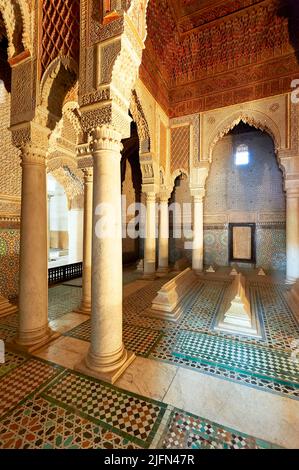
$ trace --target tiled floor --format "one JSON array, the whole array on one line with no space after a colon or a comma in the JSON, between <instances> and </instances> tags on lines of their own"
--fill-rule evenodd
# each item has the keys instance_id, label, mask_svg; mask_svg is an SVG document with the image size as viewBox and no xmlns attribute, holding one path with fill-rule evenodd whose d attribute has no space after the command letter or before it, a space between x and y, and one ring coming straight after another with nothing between
<instances>
[{"instance_id":1,"label":"tiled floor","mask_svg":"<svg viewBox=\"0 0 299 470\"><path fill-rule=\"evenodd\" d=\"M233 430L224 427L217 424L190 414L175 410L171 414L169 426L161 440L161 447L164 449L267 449L276 447L264 441L255 439L241 433L237 433Z\"/></svg>"},{"instance_id":2,"label":"tiled floor","mask_svg":"<svg viewBox=\"0 0 299 470\"><path fill-rule=\"evenodd\" d=\"M214 323L224 291L230 281L226 279L221 280L209 278L209 280L199 279L197 289L192 301L177 324L146 317L145 312L150 306L156 292L165 281L160 279L148 284L124 299L124 341L127 348L142 356L164 361L214 375L274 393L299 399L299 366L291 361L291 344L294 339L299 338L299 326L284 297L285 286L274 283L252 280L250 284L251 297L264 325L264 339L256 339L214 331ZM64 334L90 342L90 319Z\"/></svg>"},{"instance_id":3,"label":"tiled floor","mask_svg":"<svg viewBox=\"0 0 299 470\"><path fill-rule=\"evenodd\" d=\"M82 289L72 286L57 286L49 290L49 314L52 327L64 335L35 354L35 358L10 351L6 351L6 363L0 366L0 448L191 448L272 448L271 442L284 446L299 447L299 436L295 426L299 391L298 365L290 361L292 339L299 338L299 327L284 298L284 287L278 283L264 282L252 278L250 282L251 295L263 319L265 339L257 340L215 332L213 326L228 279L199 278L197 291L177 325L144 315L157 291L168 280L141 281L129 276L124 292L124 343L139 356L114 387L71 371L88 351L90 334L90 319L70 312L80 304ZM0 339L6 340L16 335L17 315L0 319ZM267 409L267 394L276 394L268 402L278 410L276 424L274 409ZM229 407L220 404L221 389L229 398ZM215 401L212 409L204 399L204 395ZM252 410L247 424L244 415L251 406ZM242 395L244 402L238 404L235 399Z\"/></svg>"},{"instance_id":4,"label":"tiled floor","mask_svg":"<svg viewBox=\"0 0 299 470\"><path fill-rule=\"evenodd\" d=\"M20 448L24 449L41 448L45 449L58 448L72 449L79 448L133 449L154 447L169 448L247 448L271 447L271 444L260 441L185 412L161 402L132 393L46 362L18 354L8 352L8 360L12 368L0 365L1 376L0 439L0 448Z\"/></svg>"}]
</instances>

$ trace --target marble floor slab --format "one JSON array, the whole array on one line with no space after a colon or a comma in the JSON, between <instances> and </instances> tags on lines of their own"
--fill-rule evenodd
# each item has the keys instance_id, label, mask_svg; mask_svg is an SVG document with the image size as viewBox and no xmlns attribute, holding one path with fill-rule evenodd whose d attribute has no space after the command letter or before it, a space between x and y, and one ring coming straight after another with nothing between
<instances>
[{"instance_id":1,"label":"marble floor slab","mask_svg":"<svg viewBox=\"0 0 299 470\"><path fill-rule=\"evenodd\" d=\"M66 337L61 337L47 346L40 349L34 352L34 356L41 358L59 365L69 369L74 369L76 365L80 363L87 353L89 348L89 343L78 339Z\"/></svg>"},{"instance_id":2,"label":"marble floor slab","mask_svg":"<svg viewBox=\"0 0 299 470\"><path fill-rule=\"evenodd\" d=\"M84 315L72 312L66 314L62 317L57 319L50 322L50 326L52 330L57 331L62 334L72 329L85 322L88 317Z\"/></svg>"},{"instance_id":3,"label":"marble floor slab","mask_svg":"<svg viewBox=\"0 0 299 470\"><path fill-rule=\"evenodd\" d=\"M243 386L239 384L210 376L180 367L163 401L176 407L217 422L225 426L231 427L247 434L252 434L259 438L287 448L299 448L299 401Z\"/></svg>"},{"instance_id":4,"label":"marble floor slab","mask_svg":"<svg viewBox=\"0 0 299 470\"><path fill-rule=\"evenodd\" d=\"M141 357L137 357L125 372L120 379L116 382L116 386L132 392L137 393L156 400L162 401L170 386L177 372L177 367L170 364L167 364Z\"/></svg>"}]
</instances>

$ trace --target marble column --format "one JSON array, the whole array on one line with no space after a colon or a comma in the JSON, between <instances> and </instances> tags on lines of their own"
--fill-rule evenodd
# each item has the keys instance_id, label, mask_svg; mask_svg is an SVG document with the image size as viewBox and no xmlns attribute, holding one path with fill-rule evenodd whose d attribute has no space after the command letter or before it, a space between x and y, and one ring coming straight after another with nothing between
<instances>
[{"instance_id":1,"label":"marble column","mask_svg":"<svg viewBox=\"0 0 299 470\"><path fill-rule=\"evenodd\" d=\"M144 279L154 279L156 271L156 194L153 192L146 192L146 225L145 229L144 252Z\"/></svg>"},{"instance_id":2,"label":"marble column","mask_svg":"<svg viewBox=\"0 0 299 470\"><path fill-rule=\"evenodd\" d=\"M22 149L22 182L21 215L20 262L19 295L19 323L17 336L13 342L19 348L29 351L37 349L58 335L57 333L53 333L49 327L48 318L48 228L47 205L46 162L46 153L41 149L29 145Z\"/></svg>"},{"instance_id":3,"label":"marble column","mask_svg":"<svg viewBox=\"0 0 299 470\"><path fill-rule=\"evenodd\" d=\"M193 195L193 237L192 260L192 268L194 271L199 273L203 271L203 198L205 194L202 193Z\"/></svg>"},{"instance_id":4,"label":"marble column","mask_svg":"<svg viewBox=\"0 0 299 470\"><path fill-rule=\"evenodd\" d=\"M82 291L82 301L80 307L76 312L87 315L91 315L91 278L92 256L92 220L93 198L93 168L87 168L83 170L84 176L84 213L83 236L83 268Z\"/></svg>"},{"instance_id":5,"label":"marble column","mask_svg":"<svg viewBox=\"0 0 299 470\"><path fill-rule=\"evenodd\" d=\"M82 363L78 365L77 369L88 374L109 382L113 384L134 359L135 355L124 348L122 333L122 228L121 203L121 175L120 171L121 149L121 135L109 127L102 127L96 129L93 133L92 149L93 163L93 221L92 244L92 289L91 342L88 354Z\"/></svg>"},{"instance_id":6,"label":"marble column","mask_svg":"<svg viewBox=\"0 0 299 470\"><path fill-rule=\"evenodd\" d=\"M287 200L286 223L286 238L287 260L287 283L294 283L299 277L299 187L292 188L287 189Z\"/></svg>"},{"instance_id":7,"label":"marble column","mask_svg":"<svg viewBox=\"0 0 299 470\"><path fill-rule=\"evenodd\" d=\"M160 209L159 244L159 252L158 269L158 273L167 273L169 270L169 218L168 203L169 197L166 193L160 196Z\"/></svg>"}]
</instances>

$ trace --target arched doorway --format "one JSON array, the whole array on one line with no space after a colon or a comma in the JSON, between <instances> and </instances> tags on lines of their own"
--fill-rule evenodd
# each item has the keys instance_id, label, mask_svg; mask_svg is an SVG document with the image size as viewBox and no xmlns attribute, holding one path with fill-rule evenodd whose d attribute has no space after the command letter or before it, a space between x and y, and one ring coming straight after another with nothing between
<instances>
[{"instance_id":1,"label":"arched doorway","mask_svg":"<svg viewBox=\"0 0 299 470\"><path fill-rule=\"evenodd\" d=\"M142 175L139 160L139 140L137 131L137 127L134 120L131 125L131 137L122 141L123 147L121 165L121 176L123 203L123 261L124 265L136 262L140 257L141 244L140 243L140 237L135 238L131 238L128 233L128 225L137 214L138 216L138 205L141 201L142 181Z\"/></svg>"},{"instance_id":2,"label":"arched doorway","mask_svg":"<svg viewBox=\"0 0 299 470\"><path fill-rule=\"evenodd\" d=\"M169 258L170 264L174 264L179 260L187 257L191 265L192 255L191 250L185 250L185 243L188 239L188 228L191 232L192 220L192 214L190 202L191 198L189 178L186 173L181 172L174 180L174 187L169 202L170 206L169 217Z\"/></svg>"},{"instance_id":3,"label":"arched doorway","mask_svg":"<svg viewBox=\"0 0 299 470\"><path fill-rule=\"evenodd\" d=\"M286 262L285 195L283 189L283 176L277 162L273 140L270 135L247 124L241 122L222 138L218 141L213 150L211 169L206 184L206 195L204 203L204 258L205 264L216 264L222 266L226 266L234 262L238 262L245 266L257 265L269 270L285 270Z\"/></svg>"}]
</instances>

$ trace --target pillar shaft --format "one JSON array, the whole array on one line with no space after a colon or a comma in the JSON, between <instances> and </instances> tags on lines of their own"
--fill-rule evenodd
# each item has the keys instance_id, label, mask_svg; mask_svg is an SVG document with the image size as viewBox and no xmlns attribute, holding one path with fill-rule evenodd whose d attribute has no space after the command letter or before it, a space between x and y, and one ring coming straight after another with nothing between
<instances>
[{"instance_id":1,"label":"pillar shaft","mask_svg":"<svg viewBox=\"0 0 299 470\"><path fill-rule=\"evenodd\" d=\"M167 272L169 268L169 220L168 201L168 197L166 196L160 198L160 219L159 242L159 263L158 272Z\"/></svg>"},{"instance_id":2,"label":"pillar shaft","mask_svg":"<svg viewBox=\"0 0 299 470\"><path fill-rule=\"evenodd\" d=\"M19 325L16 343L26 349L32 349L49 340L51 333L48 323L48 237L47 202L46 171L45 154L41 150L29 146L22 150L22 183L21 216L20 264L19 307Z\"/></svg>"},{"instance_id":3,"label":"pillar shaft","mask_svg":"<svg viewBox=\"0 0 299 470\"><path fill-rule=\"evenodd\" d=\"M84 169L84 214L83 237L83 269L82 292L82 302L78 312L79 313L90 315L91 313L91 280L92 258L92 223L93 201L93 172L92 168Z\"/></svg>"},{"instance_id":4,"label":"pillar shaft","mask_svg":"<svg viewBox=\"0 0 299 470\"><path fill-rule=\"evenodd\" d=\"M193 238L192 261L192 269L197 272L203 272L203 196L194 196L194 204L193 227Z\"/></svg>"},{"instance_id":5,"label":"pillar shaft","mask_svg":"<svg viewBox=\"0 0 299 470\"><path fill-rule=\"evenodd\" d=\"M155 193L146 193L146 225L144 247L144 277L149 278L155 277L156 265L156 207L155 203L156 201L156 197Z\"/></svg>"},{"instance_id":6,"label":"pillar shaft","mask_svg":"<svg viewBox=\"0 0 299 470\"><path fill-rule=\"evenodd\" d=\"M79 370L87 371L95 376L113 383L122 373L134 358L133 354L128 353L124 348L122 336L122 229L121 206L121 180L120 167L121 151L120 134L109 128L99 128L94 132L93 149L94 175L93 198L92 266L92 314L91 345L83 366L79 366Z\"/></svg>"},{"instance_id":7,"label":"pillar shaft","mask_svg":"<svg viewBox=\"0 0 299 470\"><path fill-rule=\"evenodd\" d=\"M287 190L287 212L286 217L287 221L286 234L287 256L287 282L295 282L299 277L299 188Z\"/></svg>"}]
</instances>

